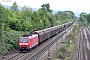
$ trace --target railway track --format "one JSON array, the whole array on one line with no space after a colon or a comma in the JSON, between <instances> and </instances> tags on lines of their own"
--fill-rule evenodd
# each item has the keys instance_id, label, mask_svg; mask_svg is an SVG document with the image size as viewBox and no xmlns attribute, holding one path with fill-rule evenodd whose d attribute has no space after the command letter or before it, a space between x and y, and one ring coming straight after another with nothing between
<instances>
[{"instance_id":1,"label":"railway track","mask_svg":"<svg viewBox=\"0 0 90 60\"><path fill-rule=\"evenodd\" d=\"M83 56L82 55L83 59L83 60L87 60L85 58L85 39L84 30L82 33L82 46L83 54L82 52ZM83 43L84 43L84 44L83 45Z\"/></svg>"},{"instance_id":2,"label":"railway track","mask_svg":"<svg viewBox=\"0 0 90 60\"><path fill-rule=\"evenodd\" d=\"M87 31L85 31L86 33L86 44L87 42L86 47L86 54L87 52L86 60L90 60L90 33L88 29L89 28L84 29Z\"/></svg>"},{"instance_id":3,"label":"railway track","mask_svg":"<svg viewBox=\"0 0 90 60\"><path fill-rule=\"evenodd\" d=\"M18 53L18 54L14 56L7 60L17 60L21 57L25 55L27 53Z\"/></svg>"},{"instance_id":4,"label":"railway track","mask_svg":"<svg viewBox=\"0 0 90 60\"><path fill-rule=\"evenodd\" d=\"M78 45L77 50L78 48L77 53L77 59L75 60L86 60L86 46L85 48L86 44L86 43L85 39L86 41L85 36L85 30L84 32L85 28L83 25L80 29L80 32L78 41Z\"/></svg>"},{"instance_id":5,"label":"railway track","mask_svg":"<svg viewBox=\"0 0 90 60\"><path fill-rule=\"evenodd\" d=\"M80 38L81 42L80 40L81 44L81 56L80 60L85 60L85 38L84 31L85 27L82 27L81 36L80 34Z\"/></svg>"},{"instance_id":6,"label":"railway track","mask_svg":"<svg viewBox=\"0 0 90 60\"><path fill-rule=\"evenodd\" d=\"M84 27L82 27L80 31L80 34L79 39L80 37L78 44L79 42L78 47L78 55L77 60L90 60L90 34L88 30L88 28Z\"/></svg>"}]
</instances>

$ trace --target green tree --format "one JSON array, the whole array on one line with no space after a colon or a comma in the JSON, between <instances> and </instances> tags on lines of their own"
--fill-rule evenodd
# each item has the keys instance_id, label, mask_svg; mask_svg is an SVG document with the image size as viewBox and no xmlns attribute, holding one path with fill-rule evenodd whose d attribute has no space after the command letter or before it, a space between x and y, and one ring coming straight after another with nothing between
<instances>
[{"instance_id":1,"label":"green tree","mask_svg":"<svg viewBox=\"0 0 90 60\"><path fill-rule=\"evenodd\" d=\"M6 22L5 21L7 17L6 10L1 4L0 6L0 23L2 22Z\"/></svg>"},{"instance_id":2,"label":"green tree","mask_svg":"<svg viewBox=\"0 0 90 60\"><path fill-rule=\"evenodd\" d=\"M60 25L61 23L61 17L57 14L53 15L55 16L57 23L57 25Z\"/></svg>"},{"instance_id":3,"label":"green tree","mask_svg":"<svg viewBox=\"0 0 90 60\"><path fill-rule=\"evenodd\" d=\"M52 13L52 9L51 11L50 8L49 2L48 4L45 4L41 5L42 9L43 9L47 12Z\"/></svg>"},{"instance_id":4,"label":"green tree","mask_svg":"<svg viewBox=\"0 0 90 60\"><path fill-rule=\"evenodd\" d=\"M27 21L31 21L32 12L32 8L31 8L28 6L24 6L22 9L22 18Z\"/></svg>"},{"instance_id":5,"label":"green tree","mask_svg":"<svg viewBox=\"0 0 90 60\"><path fill-rule=\"evenodd\" d=\"M71 11L66 11L64 12L69 12L71 14L71 18L74 19L75 17L74 13Z\"/></svg>"},{"instance_id":6,"label":"green tree","mask_svg":"<svg viewBox=\"0 0 90 60\"><path fill-rule=\"evenodd\" d=\"M72 11L59 11L55 14L59 15L61 20L60 20L62 24L65 23L76 20L76 17Z\"/></svg>"},{"instance_id":7,"label":"green tree","mask_svg":"<svg viewBox=\"0 0 90 60\"><path fill-rule=\"evenodd\" d=\"M50 23L51 27L57 25L56 19L55 19L54 15L48 12L46 15L46 16L48 19Z\"/></svg>"},{"instance_id":8,"label":"green tree","mask_svg":"<svg viewBox=\"0 0 90 60\"><path fill-rule=\"evenodd\" d=\"M79 19L79 24L82 25L87 25L87 14L85 13L81 13Z\"/></svg>"},{"instance_id":9,"label":"green tree","mask_svg":"<svg viewBox=\"0 0 90 60\"><path fill-rule=\"evenodd\" d=\"M11 7L11 11L14 12L18 12L18 6L16 2L15 1Z\"/></svg>"},{"instance_id":10,"label":"green tree","mask_svg":"<svg viewBox=\"0 0 90 60\"><path fill-rule=\"evenodd\" d=\"M5 24L5 27L6 28L7 25L6 24L8 24L8 22L6 22L8 17L8 9L5 9L1 4L0 6L0 31L2 29L2 25ZM6 29L4 29L4 30L5 30Z\"/></svg>"},{"instance_id":11,"label":"green tree","mask_svg":"<svg viewBox=\"0 0 90 60\"><path fill-rule=\"evenodd\" d=\"M87 21L89 25L90 22L90 12L87 16Z\"/></svg>"}]
</instances>

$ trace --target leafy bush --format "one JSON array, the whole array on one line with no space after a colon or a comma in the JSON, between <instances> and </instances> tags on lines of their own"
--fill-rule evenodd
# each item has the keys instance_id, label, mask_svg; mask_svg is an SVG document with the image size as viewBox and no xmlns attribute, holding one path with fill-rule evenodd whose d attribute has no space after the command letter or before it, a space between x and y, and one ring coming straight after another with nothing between
<instances>
[{"instance_id":1,"label":"leafy bush","mask_svg":"<svg viewBox=\"0 0 90 60\"><path fill-rule=\"evenodd\" d=\"M73 29L73 33L74 32L78 29L79 25L80 24L76 24Z\"/></svg>"},{"instance_id":2,"label":"leafy bush","mask_svg":"<svg viewBox=\"0 0 90 60\"><path fill-rule=\"evenodd\" d=\"M62 52L66 52L67 48L68 47L64 46L59 50Z\"/></svg>"},{"instance_id":3,"label":"leafy bush","mask_svg":"<svg viewBox=\"0 0 90 60\"><path fill-rule=\"evenodd\" d=\"M2 48L6 47L5 48L4 54L5 53L14 49L18 49L18 47L17 43L18 39L21 35L29 33L29 32L16 31L12 30L10 31L4 31L4 42L5 42L4 44L5 46L1 47L1 49L2 50ZM0 54L2 54L2 51L1 51L0 50ZM1 36L2 36L2 35L1 34ZM1 37L1 39L2 39L2 38Z\"/></svg>"},{"instance_id":4,"label":"leafy bush","mask_svg":"<svg viewBox=\"0 0 90 60\"><path fill-rule=\"evenodd\" d=\"M10 44L5 44L5 48L9 51L11 51L13 48L14 47Z\"/></svg>"},{"instance_id":5,"label":"leafy bush","mask_svg":"<svg viewBox=\"0 0 90 60\"><path fill-rule=\"evenodd\" d=\"M13 45L14 48L17 48L17 42L19 37L24 34L27 33L27 32L24 32L11 30L10 32L6 32L5 35L5 42L10 44ZM28 32L28 33L29 33L30 32Z\"/></svg>"},{"instance_id":6,"label":"leafy bush","mask_svg":"<svg viewBox=\"0 0 90 60\"><path fill-rule=\"evenodd\" d=\"M63 58L63 53L61 52L60 51L58 57L61 58Z\"/></svg>"}]
</instances>

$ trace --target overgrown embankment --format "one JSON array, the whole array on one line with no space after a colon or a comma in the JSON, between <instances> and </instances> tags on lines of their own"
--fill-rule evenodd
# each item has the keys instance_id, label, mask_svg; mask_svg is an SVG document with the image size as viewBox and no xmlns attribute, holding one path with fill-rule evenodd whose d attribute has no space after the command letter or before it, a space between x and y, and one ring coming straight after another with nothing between
<instances>
[{"instance_id":1,"label":"overgrown embankment","mask_svg":"<svg viewBox=\"0 0 90 60\"><path fill-rule=\"evenodd\" d=\"M19 37L24 34L26 33L30 33L29 32L25 32L19 31L9 30L11 31L3 31L3 36L1 35L0 48L0 55L3 54L7 53L8 52L12 51L18 48L17 44L18 38ZM1 44L1 42L2 42L2 43Z\"/></svg>"}]
</instances>

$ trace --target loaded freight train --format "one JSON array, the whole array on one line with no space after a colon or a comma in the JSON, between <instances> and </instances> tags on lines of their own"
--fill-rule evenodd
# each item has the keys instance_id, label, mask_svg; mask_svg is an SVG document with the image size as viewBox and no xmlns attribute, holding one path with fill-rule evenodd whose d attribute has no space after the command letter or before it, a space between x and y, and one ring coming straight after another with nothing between
<instances>
[{"instance_id":1,"label":"loaded freight train","mask_svg":"<svg viewBox=\"0 0 90 60\"><path fill-rule=\"evenodd\" d=\"M44 41L58 33L63 31L64 30L65 30L73 24L74 23L70 22L68 23L64 23L66 24L55 26L50 28L42 29L44 30L35 31L31 34L27 34L20 37L19 36L18 43L18 47L20 51L29 50L36 46L37 45L38 45Z\"/></svg>"}]
</instances>

